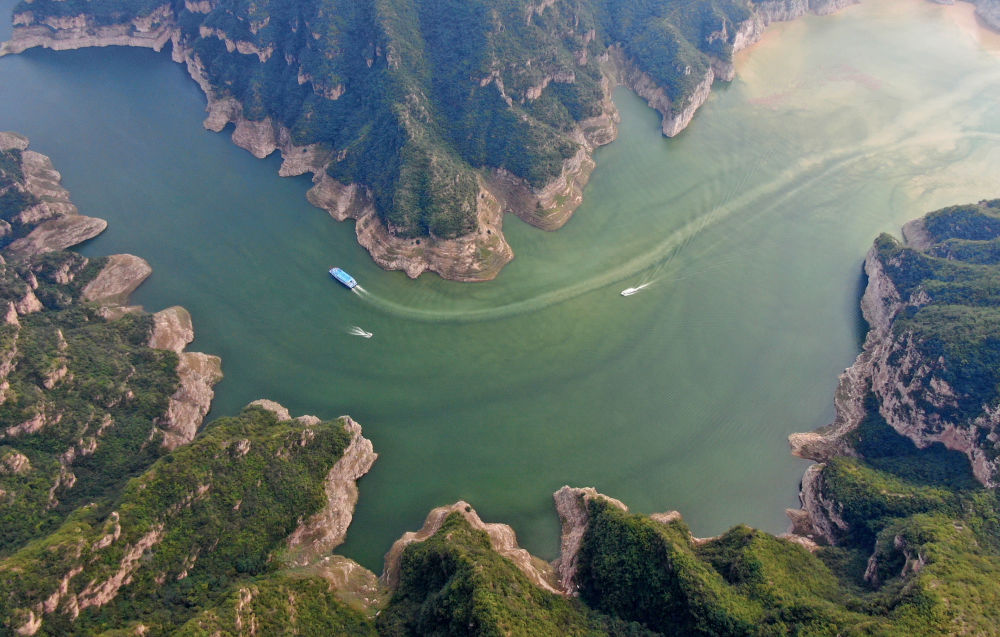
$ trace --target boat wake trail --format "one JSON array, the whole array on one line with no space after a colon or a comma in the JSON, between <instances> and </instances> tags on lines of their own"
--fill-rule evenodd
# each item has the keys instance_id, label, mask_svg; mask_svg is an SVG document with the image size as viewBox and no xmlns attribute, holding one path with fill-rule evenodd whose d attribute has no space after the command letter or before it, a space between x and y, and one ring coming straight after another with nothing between
<instances>
[{"instance_id":1,"label":"boat wake trail","mask_svg":"<svg viewBox=\"0 0 1000 637\"><path fill-rule=\"evenodd\" d=\"M358 326L351 326L347 331L348 334L364 338L369 339L373 337L373 332L370 332Z\"/></svg>"},{"instance_id":2,"label":"boat wake trail","mask_svg":"<svg viewBox=\"0 0 1000 637\"><path fill-rule=\"evenodd\" d=\"M885 126L864 141L805 155L764 180L759 179L760 169L754 165L734 188L712 203L707 202L701 213L662 237L659 242L643 252L634 254L597 274L564 287L498 306L474 308L418 308L366 293L359 288L354 289L374 306L403 318L432 322L470 322L499 319L540 310L633 277L643 272L648 273L639 280L641 284L621 291L624 296L633 295L655 281L672 281L692 277L695 273L687 272L678 277L668 275L679 255L709 229L734 217L747 220L784 204L818 183L829 182L835 175L848 174L858 166L884 164L889 161L907 162L923 154L918 152L900 153L907 150L942 148L944 142L980 140L991 142L998 141L995 133L977 130L938 130L929 125L960 100L976 95L1000 79L1000 73L993 71L971 77L953 92L930 101L915 111Z\"/></svg>"}]
</instances>

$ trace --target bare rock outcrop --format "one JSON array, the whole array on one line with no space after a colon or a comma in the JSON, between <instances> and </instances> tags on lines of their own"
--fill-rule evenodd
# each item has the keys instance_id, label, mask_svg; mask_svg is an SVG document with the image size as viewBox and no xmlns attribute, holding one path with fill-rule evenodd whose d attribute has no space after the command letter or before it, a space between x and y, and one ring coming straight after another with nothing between
<instances>
[{"instance_id":1,"label":"bare rock outcrop","mask_svg":"<svg viewBox=\"0 0 1000 637\"><path fill-rule=\"evenodd\" d=\"M558 490L553 496L561 525L560 556L553 564L556 570L560 587L563 593L574 595L578 593L575 578L578 567L578 555L589 520L588 502L599 498L624 511L629 510L622 502L599 493L593 487L581 488L572 488L567 485Z\"/></svg>"},{"instance_id":2,"label":"bare rock outcrop","mask_svg":"<svg viewBox=\"0 0 1000 637\"><path fill-rule=\"evenodd\" d=\"M129 297L153 271L150 265L142 258L127 254L120 254L108 256L108 262L98 275L85 286L82 291L82 298L88 301L110 306L124 305Z\"/></svg>"},{"instance_id":3,"label":"bare rock outcrop","mask_svg":"<svg viewBox=\"0 0 1000 637\"><path fill-rule=\"evenodd\" d=\"M214 394L214 387L222 378L221 359L217 356L196 352L182 352L179 356L177 371L180 381L179 387L171 397L165 414L156 420L156 424L163 432L163 446L170 451L192 441L210 407Z\"/></svg>"},{"instance_id":4,"label":"bare rock outcrop","mask_svg":"<svg viewBox=\"0 0 1000 637\"><path fill-rule=\"evenodd\" d=\"M175 306L160 311L153 314L154 327L148 342L148 346L155 349L167 349L180 354L184 349L194 338L193 323L190 314L184 307Z\"/></svg>"},{"instance_id":5,"label":"bare rock outcrop","mask_svg":"<svg viewBox=\"0 0 1000 637\"><path fill-rule=\"evenodd\" d=\"M38 21L30 10L16 15L14 37L0 49L0 54L19 52L34 46L62 49L114 45L137 46L160 50L170 40L174 60L185 64L192 78L201 86L208 100L205 128L220 132L229 123L235 124L232 141L261 159L279 149L283 158L280 175L312 173L315 186L308 199L338 219L355 219L358 240L382 268L405 271L412 278L428 270L452 280L477 281L492 279L514 256L502 233L503 214L509 212L538 227L551 231L564 225L582 201L582 191L594 167L593 150L617 137L617 112L610 98L615 81L631 88L663 115L663 134L672 137L684 129L708 97L715 79L731 80L735 72L731 63L713 59L690 94L675 103L655 81L626 58L619 47L611 47L612 71L606 69L601 114L579 123L572 135L580 150L564 161L559 175L540 188L533 188L523 179L502 170L486 171L477 202L477 227L472 233L452 239L429 236L413 239L396 236L375 211L371 195L359 184L338 184L326 174L328 166L335 160L333 150L320 145L296 146L288 129L269 118L247 119L239 101L216 92L205 77L203 65L194 52L185 46L173 7L164 3L149 15L120 25L98 25L87 15ZM769 0L755 4L752 16L729 33L724 23L721 32L708 36L728 39L736 52L754 43L771 21L792 19L810 12L825 15L857 0ZM201 25L199 35L220 39L228 51L255 56L263 63L275 53L271 48L233 37L218 28ZM538 99L551 82L573 82L574 72L559 72L543 77L526 90L521 102ZM299 70L298 83L310 82L315 92L332 100L340 99L345 89L342 84L327 86ZM511 102L496 71L482 80L481 85L495 82L502 97ZM211 2L185 2L187 11L202 13L211 10ZM586 64L587 49L583 49L578 63ZM267 22L250 25L252 35ZM588 33L584 40L587 44L597 35ZM543 2L541 11L552 3Z\"/></svg>"},{"instance_id":6,"label":"bare rock outcrop","mask_svg":"<svg viewBox=\"0 0 1000 637\"><path fill-rule=\"evenodd\" d=\"M698 82L695 89L681 101L670 100L665 89L627 57L621 47L613 47L609 52L609 60L619 83L627 87L646 101L648 105L662 116L662 133L668 137L674 137L688 126L695 113L707 100L716 77L715 68L709 67Z\"/></svg>"},{"instance_id":7,"label":"bare rock outcrop","mask_svg":"<svg viewBox=\"0 0 1000 637\"><path fill-rule=\"evenodd\" d=\"M5 250L8 255L17 258L24 258L41 253L65 249L94 237L103 232L107 225L105 220L81 215L70 200L69 193L61 184L61 174L55 170L49 157L28 149L29 143L27 137L11 132L0 132L0 150L21 150L21 167L24 177L23 190L33 196L37 202L18 213L12 220L31 230L28 234L12 242ZM11 230L8 223L5 229Z\"/></svg>"},{"instance_id":8,"label":"bare rock outcrop","mask_svg":"<svg viewBox=\"0 0 1000 637\"><path fill-rule=\"evenodd\" d=\"M802 510L791 510L788 515L792 523L788 536L803 537L815 543L834 545L850 528L841 515L842 508L840 504L824 495L824 480L823 471L826 465L822 462L808 467L801 481L800 496Z\"/></svg>"},{"instance_id":9,"label":"bare rock outcrop","mask_svg":"<svg viewBox=\"0 0 1000 637\"><path fill-rule=\"evenodd\" d=\"M893 332L893 320L906 308L918 308L930 300L921 289L904 299L886 271L874 246L864 261L868 282L862 301L863 314L870 327L863 349L853 365L842 374L835 401L836 417L832 425L816 432L793 434L788 438L794 455L821 461L836 455L855 455L844 436L856 428L865 414L864 398L870 391L878 398L880 415L899 433L909 438L921 449L937 442L968 456L976 478L986 486L993 487L1000 485L1000 459L993 458L980 439L982 429L995 431L1000 424L1000 411L985 406L978 417L968 422L953 422L941 414L958 404L955 390L939 377L943 360L927 360L918 349L911 334ZM921 243L926 241L919 225L910 225L907 233Z\"/></svg>"},{"instance_id":10,"label":"bare rock outcrop","mask_svg":"<svg viewBox=\"0 0 1000 637\"><path fill-rule=\"evenodd\" d=\"M249 407L259 407L267 410L273 413L279 421L291 420L291 415L287 408L276 402L268 399L259 399L249 403Z\"/></svg>"},{"instance_id":11,"label":"bare rock outcrop","mask_svg":"<svg viewBox=\"0 0 1000 637\"><path fill-rule=\"evenodd\" d=\"M286 562L294 566L301 566L314 562L343 542L352 519L358 496L357 480L369 471L377 458L371 442L363 436L361 426L347 415L342 420L345 430L351 434L351 441L341 457L328 472L324 482L326 501L324 508L302 522L288 538Z\"/></svg>"},{"instance_id":12,"label":"bare rock outcrop","mask_svg":"<svg viewBox=\"0 0 1000 637\"><path fill-rule=\"evenodd\" d=\"M394 589L398 584L400 576L400 561L405 548L411 543L425 541L439 530L448 516L454 513L461 515L472 528L486 533L489 537L492 549L509 560L536 585L547 591L555 593L560 592L554 584L554 574L550 566L518 546L515 532L510 526L498 523L485 523L468 503L460 501L451 505L435 508L428 515L423 526L419 531L406 533L393 544L385 559L385 568L381 579L383 584Z\"/></svg>"},{"instance_id":13,"label":"bare rock outcrop","mask_svg":"<svg viewBox=\"0 0 1000 637\"><path fill-rule=\"evenodd\" d=\"M32 467L28 457L16 450L12 449L7 449L0 457L0 475L25 475L31 471Z\"/></svg>"},{"instance_id":14,"label":"bare rock outcrop","mask_svg":"<svg viewBox=\"0 0 1000 637\"><path fill-rule=\"evenodd\" d=\"M194 338L193 324L189 313L183 307L174 306L153 314L153 329L147 343L149 347L172 350L178 354L177 372L180 385L169 400L167 411L154 424L163 433L163 446L171 450L189 442L193 439L210 408L215 386L222 379L221 360L218 356L182 351ZM140 308L127 307L128 297L153 272L146 260L130 255L111 255L107 264L96 277L83 288L82 297L86 300L104 305L104 314L110 320Z\"/></svg>"},{"instance_id":15,"label":"bare rock outcrop","mask_svg":"<svg viewBox=\"0 0 1000 637\"><path fill-rule=\"evenodd\" d=\"M15 241L7 247L8 252L23 257L65 249L83 242L98 235L106 229L108 223L102 219L78 215L74 215L46 221L35 227L30 234Z\"/></svg>"},{"instance_id":16,"label":"bare rock outcrop","mask_svg":"<svg viewBox=\"0 0 1000 637\"><path fill-rule=\"evenodd\" d=\"M86 15L59 17L36 18L32 10L14 14L14 32L11 40L0 44L0 56L20 53L30 48L40 47L56 50L67 50L88 47L123 46L149 48L160 51L170 39L176 28L173 18L173 11L168 3L153 10L148 16L139 17L125 24L103 25Z\"/></svg>"},{"instance_id":17,"label":"bare rock outcrop","mask_svg":"<svg viewBox=\"0 0 1000 637\"><path fill-rule=\"evenodd\" d=\"M389 597L388 591L380 582L378 576L351 559L337 555L328 555L307 567L293 571L321 577L329 582L339 598L351 605L372 610L384 606Z\"/></svg>"}]
</instances>

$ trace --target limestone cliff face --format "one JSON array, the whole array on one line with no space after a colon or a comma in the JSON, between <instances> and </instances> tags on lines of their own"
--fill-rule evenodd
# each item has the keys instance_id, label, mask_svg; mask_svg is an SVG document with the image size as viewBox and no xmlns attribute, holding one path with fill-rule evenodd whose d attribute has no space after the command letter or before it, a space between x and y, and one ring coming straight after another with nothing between
<instances>
[{"instance_id":1,"label":"limestone cliff face","mask_svg":"<svg viewBox=\"0 0 1000 637\"><path fill-rule=\"evenodd\" d=\"M165 3L147 16L119 25L101 25L84 15L60 19L38 18L30 11L18 14L13 38L0 53L15 53L34 46L62 49L112 45L140 46L159 50L170 40L174 59L185 64L208 98L206 127L219 132L229 123L234 124L233 142L262 158L280 149L283 159L280 175L313 174L315 188L308 199L338 219L355 218L358 239L382 268L404 270L411 278L429 270L449 279L472 281L492 279L514 256L502 233L503 214L509 212L542 229L553 230L565 224L582 200L582 192L594 167L593 149L616 138L617 113L610 99L615 80L632 88L663 115L663 134L673 137L686 127L708 97L715 79L731 80L735 72L730 61L713 60L684 97L675 102L649 75L612 48L616 71L604 77L599 115L582 121L566 135L579 147L577 152L563 161L558 175L539 188L503 169L481 170L478 196L475 202L475 229L464 235L447 239L430 234L417 239L399 237L375 212L372 194L362 185L337 183L327 175L327 168L343 158L327 147L294 145L290 130L269 118L247 117L239 101L215 91L205 77L204 66L182 35L175 10L195 14L211 13L216 7L212 2L186 2L182 8ZM731 29L723 22L721 30L708 36L708 44L721 37L736 51L755 42L766 25L775 19L789 19L808 11L827 12L845 4L845 0L807 2L803 0L765 3L750 19ZM531 77L530 86L504 87L505 70L498 67L479 82L481 88L493 84L509 106L527 104L542 97L553 83L574 83L577 72L570 67L539 73L528 59L525 68L511 72ZM247 21L247 32L235 37L216 26L201 24L197 36L221 42L227 52L256 57L261 64L271 59L276 51L258 36L266 21ZM342 98L346 89L344 83L311 75L286 52L286 62L297 69L298 84L310 84L316 94L334 102ZM590 46L597 37L595 29L577 31L575 21L567 32L580 40L574 54L578 68L591 63ZM529 22L562 10L553 3L544 3L527 14ZM399 68L401 61L390 46L384 55L391 68Z\"/></svg>"},{"instance_id":2,"label":"limestone cliff face","mask_svg":"<svg viewBox=\"0 0 1000 637\"><path fill-rule=\"evenodd\" d=\"M955 296L948 296L953 271L969 277L978 268L995 268L991 261L981 262L973 260L958 266L947 241L975 229L977 241L987 236L996 202L981 202L977 206L959 206L939 211L903 227L905 245L887 237L879 238L867 255L864 266L868 281L860 306L869 328L861 354L841 376L835 399L836 417L832 424L815 432L792 434L789 439L793 454L822 462L839 455L857 455L851 437L874 404L886 423L921 449L937 443L967 456L974 476L987 488L1000 485L1000 410L988 393L979 392L969 407L971 396L946 379L960 378L950 368L964 363L949 354L930 354L910 317L919 316L922 308L935 309L935 295L944 295L939 304L973 314L982 302L975 293L961 287ZM823 496L823 464L811 466L802 480L801 497L803 510L791 513L797 532L833 543L849 529L839 514L839 505ZM935 320L939 330L951 329L949 322L962 320L960 311L956 318L946 314ZM963 332L941 332L941 338L970 338ZM932 217L937 225L937 242L925 223ZM937 276L933 267L956 268ZM969 306L952 306L961 299L968 299ZM984 279L971 279L973 288ZM968 342L965 347L988 347Z\"/></svg>"},{"instance_id":3,"label":"limestone cliff face","mask_svg":"<svg viewBox=\"0 0 1000 637\"><path fill-rule=\"evenodd\" d=\"M343 455L330 470L324 482L324 486L327 502L323 509L301 523L288 538L288 552L286 560L290 565L304 566L315 562L344 542L358 498L357 481L371 469L377 457L370 440L363 436L361 426L347 415L343 419L344 427L351 435L351 441Z\"/></svg>"},{"instance_id":4,"label":"limestone cliff face","mask_svg":"<svg viewBox=\"0 0 1000 637\"><path fill-rule=\"evenodd\" d=\"M21 188L35 199L15 217L20 232L28 234L6 246L3 253L12 266L5 270L13 297L4 301L4 322L17 330L0 353L0 402L6 402L10 386L9 377L20 366L31 364L19 358L18 340L21 330L20 316L48 310L35 293L43 282L51 287L44 298L51 299L53 294L64 304L83 302L97 305L97 313L112 322L127 314L141 312L141 308L127 306L129 295L153 272L146 260L127 254L107 256L103 268L75 293L72 287L88 266L89 260L78 255L61 255L51 267L33 258L41 254L61 250L97 235L107 226L104 220L79 215L49 158L28 149L28 139L12 133L0 133L0 152L15 149L20 153L20 177L11 187ZM182 308L171 308L155 315L149 347L174 350L179 356L177 374L181 385L170 399L166 412L150 425L149 436L162 436L164 446L170 449L190 441L201 424L213 396L212 388L221 378L219 357L182 351L193 338L190 315ZM110 412L123 401L129 401L134 393L123 377L119 393L99 399L88 421L77 423L75 436L65 441L66 449L57 456L58 464L48 496L48 506L52 509L77 482L73 466L79 459L94 455L119 424ZM49 397L52 390L78 382L71 370L70 358L75 354L58 329L49 362L38 388L43 397L33 406L20 408L28 411L21 421L7 424L0 435L14 443L23 436L43 434L64 422L64 406Z\"/></svg>"},{"instance_id":5,"label":"limestone cliff face","mask_svg":"<svg viewBox=\"0 0 1000 637\"><path fill-rule=\"evenodd\" d=\"M448 279L464 281L491 280L514 256L502 233L502 211L496 197L483 185L479 191L477 229L474 233L453 239L441 239L434 236L412 239L395 236L377 215L371 193L363 186L356 184L342 184L327 174L327 167L334 159L331 151L318 145L295 146L288 129L268 118L256 121L247 119L239 102L229 97L218 97L205 77L201 60L175 38L173 59L185 64L191 76L205 92L208 102L204 127L219 133L231 122L234 126L232 141L262 159L279 150L283 160L278 173L282 176L295 176L312 173L314 185L306 195L310 203L326 211L338 222L353 218L359 243L369 251L376 263L387 270L402 270L413 279L425 271L433 271Z\"/></svg>"},{"instance_id":6,"label":"limestone cliff face","mask_svg":"<svg viewBox=\"0 0 1000 637\"><path fill-rule=\"evenodd\" d=\"M835 454L853 454L843 436L855 429L865 415L864 398L869 390L878 398L880 415L898 432L908 437L921 449L937 442L968 455L975 477L986 486L994 487L1000 484L1000 463L990 451L996 442L994 432L983 439L982 431L995 431L1000 423L1000 411L984 406L980 415L967 422L954 422L944 415L957 404L956 391L939 377L945 361L928 359L917 348L912 333L894 333L893 321L905 308L919 308L931 299L921 290L904 299L886 272L885 266L874 247L868 254L864 267L869 280L862 302L863 314L870 327L863 349L853 365L842 374L836 398L837 418L828 430L802 434L792 434L789 439L794 455L823 461ZM918 230L910 225L910 234Z\"/></svg>"},{"instance_id":7,"label":"limestone cliff face","mask_svg":"<svg viewBox=\"0 0 1000 637\"><path fill-rule=\"evenodd\" d=\"M709 66L698 82L694 91L685 97L683 101L675 102L668 97L665 89L627 57L620 47L611 47L608 57L611 69L618 83L627 87L646 101L648 105L662 116L662 131L665 136L672 137L677 135L689 125L695 113L707 100L716 77L714 68Z\"/></svg>"},{"instance_id":8,"label":"limestone cliff face","mask_svg":"<svg viewBox=\"0 0 1000 637\"><path fill-rule=\"evenodd\" d=\"M0 56L19 53L34 47L42 47L57 50L67 50L87 47L126 46L149 48L158 51L170 40L176 29L170 4L164 4L145 16L139 17L124 24L108 25L97 24L91 17L83 15L62 18L46 17L36 17L32 11L15 14L13 20L15 31L11 40L0 45Z\"/></svg>"},{"instance_id":9,"label":"limestone cliff face","mask_svg":"<svg viewBox=\"0 0 1000 637\"><path fill-rule=\"evenodd\" d=\"M21 152L21 167L24 177L23 187L17 184L38 201L11 218L11 222L20 224L31 230L27 235L13 241L6 249L8 256L24 258L45 252L65 249L97 236L106 228L107 222L101 219L80 215L76 207L70 200L68 191L60 185L61 176L47 156L28 149L28 139L13 132L0 132L0 151L15 149ZM3 227L0 236L10 233L10 224L2 220Z\"/></svg>"},{"instance_id":10,"label":"limestone cliff face","mask_svg":"<svg viewBox=\"0 0 1000 637\"><path fill-rule=\"evenodd\" d=\"M436 533L450 514L457 513L463 517L473 529L484 531L489 537L492 549L515 564L534 584L547 591L555 593L560 592L554 585L554 579L551 567L518 546L516 536L512 528L504 524L483 522L473 508L466 502L460 501L451 505L435 508L428 515L422 528L415 532L408 532L395 542L385 558L385 567L381 580L386 586L393 588L398 584L400 576L400 561L404 550L411 543L424 541Z\"/></svg>"},{"instance_id":11,"label":"limestone cliff face","mask_svg":"<svg viewBox=\"0 0 1000 637\"><path fill-rule=\"evenodd\" d=\"M373 575L349 560L325 555L341 541L352 516L356 490L354 481L369 469L375 457L358 424L346 416L342 421L352 440L338 460L315 455L337 435L339 428L311 416L264 421L247 411L212 430L214 434L193 443L183 456L169 456L136 478L111 513L100 513L95 505L84 506L56 535L40 538L36 545L24 548L12 559L0 559L3 591L14 597L2 608L13 611L14 617L0 617L0 625L28 635L37 633L52 616L74 622L87 608L101 608L118 602L123 595L149 596L153 590L176 586L213 559L212 552L241 526L252 526L256 520L242 517L255 493L266 479L263 489L293 488L270 470L275 461L295 472L299 480L309 479L308 488L318 485L324 467L330 467L324 483L328 503L285 538L277 533L295 518L280 519L279 524L245 531L258 539L252 549L262 561L281 560L282 566L298 568L280 571L278 575L319 576L364 603L374 604L382 593ZM26 470L24 459L8 452L0 458L0 473ZM10 586L9 581L29 569L36 585L29 587ZM261 401L255 404L287 417L287 410L276 403ZM207 567L224 570L229 564Z\"/></svg>"},{"instance_id":12,"label":"limestone cliff face","mask_svg":"<svg viewBox=\"0 0 1000 637\"><path fill-rule=\"evenodd\" d=\"M662 133L668 137L676 136L689 125L698 109L707 101L715 80L732 81L735 76L735 69L731 62L715 59L700 77L694 89L680 101L671 100L667 95L667 91L625 55L620 47L611 47L609 54L617 81L644 99L662 118ZM730 34L724 22L720 31L712 33L708 38L720 38L730 43L734 54L756 43L768 25L774 22L793 20L809 13L826 15L857 3L861 0L769 0L764 2L754 3L750 18L737 25ZM686 73L695 72L689 68Z\"/></svg>"},{"instance_id":13,"label":"limestone cliff face","mask_svg":"<svg viewBox=\"0 0 1000 637\"><path fill-rule=\"evenodd\" d=\"M560 556L554 563L561 589L565 594L576 595L578 587L575 578L578 567L578 556L589 520L588 501L599 498L626 512L628 508L622 502L599 493L593 488L572 488L567 485L558 490L553 496L561 525Z\"/></svg>"}]
</instances>

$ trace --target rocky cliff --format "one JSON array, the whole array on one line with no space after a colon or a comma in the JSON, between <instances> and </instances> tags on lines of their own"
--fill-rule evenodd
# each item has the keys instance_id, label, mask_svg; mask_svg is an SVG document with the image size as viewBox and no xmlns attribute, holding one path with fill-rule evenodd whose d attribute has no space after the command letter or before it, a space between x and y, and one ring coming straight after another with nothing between
<instances>
[{"instance_id":1,"label":"rocky cliff","mask_svg":"<svg viewBox=\"0 0 1000 637\"><path fill-rule=\"evenodd\" d=\"M415 532L408 532L395 542L386 555L382 582L392 590L400 585L401 571L401 561L404 551L412 544L426 541L439 532L451 515L460 516L471 529L485 533L488 538L491 550L513 563L521 573L536 586L547 592L554 593L558 592L554 585L554 572L546 562L530 555L527 551L518 546L514 530L508 525L496 523L485 524L468 503L460 501L448 506L435 508L428 515L422 528Z\"/></svg>"},{"instance_id":2,"label":"rocky cliff","mask_svg":"<svg viewBox=\"0 0 1000 637\"><path fill-rule=\"evenodd\" d=\"M549 231L564 225L582 200L582 191L594 167L593 150L615 138L617 114L609 95L617 82L631 87L662 114L664 134L679 134L707 98L715 79L733 79L732 54L753 43L768 23L809 12L826 13L844 5L843 0L744 3L699 0L699 10L680 15L663 6L650 14L635 0L611 7L599 0L512 4L500 11L484 1L466 3L447 21L432 4L418 0L394 0L379 11L337 0L329 9L312 2L232 7L212 2L131 6L110 10L97 0L81 5L38 0L16 8L14 37L0 49L0 55L38 46L58 49L125 44L161 50L170 41L174 59L185 64L208 98L207 128L219 131L232 122L234 142L261 158L280 150L283 175L313 174L315 186L308 199L338 219L355 218L358 240L383 268L404 270L412 278L429 269L449 279L472 281L492 278L514 256L502 233L503 213L510 213Z\"/></svg>"},{"instance_id":3,"label":"rocky cliff","mask_svg":"<svg viewBox=\"0 0 1000 637\"><path fill-rule=\"evenodd\" d=\"M836 402L837 418L827 431L790 436L793 454L818 460L852 452L849 434L856 429L872 405L865 398L872 394L878 413L891 427L923 449L937 443L966 455L977 479L988 488L1000 484L1000 417L997 406L1000 399L989 380L995 373L981 357L992 352L991 336L980 333L995 320L989 288L997 267L990 254L1000 201L942 209L904 227L907 244L884 235L873 245L864 263L868 281L861 306L869 328L863 349L854 364L842 374Z\"/></svg>"},{"instance_id":4,"label":"rocky cliff","mask_svg":"<svg viewBox=\"0 0 1000 637\"><path fill-rule=\"evenodd\" d=\"M190 441L202 421L221 375L219 357L182 351L194 336L187 313L178 307L153 317L126 305L129 294L152 272L145 260L127 254L90 260L62 249L92 237L107 225L104 221L79 215L48 158L28 149L25 137L3 132L0 136L0 197L4 199L3 222L8 233L0 262L0 305L5 311L0 357L0 445L11 458L25 457L29 463L0 477L0 513L8 519L0 551L14 549L34 534L56 525L73 509L101 492L113 493L122 485L106 483L141 470L165 450ZM168 336L167 315L186 318L182 336Z\"/></svg>"},{"instance_id":5,"label":"rocky cliff","mask_svg":"<svg viewBox=\"0 0 1000 637\"><path fill-rule=\"evenodd\" d=\"M317 533L320 521L330 522L329 537L338 536L350 521L352 505L330 496L333 491L353 488L353 480L372 459L369 444L354 421L324 422L312 417L279 420L271 411L252 405L238 417L218 421L203 436L171 453L130 483L108 511L94 505L77 510L56 532L0 561L0 584L6 600L0 603L7 629L30 635L45 627L48 632L86 634L105 606L158 632L179 626L191 616L192 610L224 601L229 588L219 582L270 572L268 564L293 547L303 566L332 546L328 537ZM163 590L188 601L182 605L162 605L148 597ZM12 576L29 574L33 582L30 587ZM237 593L249 604L253 586ZM345 463L360 470L343 473ZM339 607L343 604L331 599L324 602Z\"/></svg>"}]
</instances>

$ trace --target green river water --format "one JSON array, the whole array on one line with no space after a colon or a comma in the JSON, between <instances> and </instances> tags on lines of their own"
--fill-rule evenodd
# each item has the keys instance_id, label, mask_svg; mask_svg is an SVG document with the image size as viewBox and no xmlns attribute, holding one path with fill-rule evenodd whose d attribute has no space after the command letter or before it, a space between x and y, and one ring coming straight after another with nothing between
<instances>
[{"instance_id":1,"label":"green river water","mask_svg":"<svg viewBox=\"0 0 1000 637\"><path fill-rule=\"evenodd\" d=\"M830 422L837 375L857 354L863 330L857 309L863 256L875 236L935 207L1000 196L1000 38L977 29L968 6L942 7L913 0L890 0L773 26L764 41L740 57L737 81L718 88L683 135L669 141L658 134L658 116L628 91L615 94L622 118L619 140L597 152L598 168L573 219L558 233L539 232L510 216L503 227L517 256L493 283L463 284L381 271L355 242L352 223L336 223L304 201L307 178L280 179L277 158L261 161L201 126L205 98L169 56L142 50L34 51L0 60L0 128L29 135L34 149L52 156L82 213L107 218L109 230L81 249L88 256L127 251L147 258L156 272L132 298L151 311L179 303L192 311L198 337L191 349L222 355L224 371L211 417L229 415L254 398L271 397L298 414L354 415L381 454L372 472L360 482L361 498L343 553L379 571L382 555L402 532L418 527L431 507L466 498L486 520L510 522L528 550L550 559L558 552L558 523L549 495L562 485L593 486L643 512L679 509L698 535L715 534L740 521L779 533L806 463L788 455L786 435ZM368 293L353 295L328 279L329 266L338 264L359 279ZM649 282L639 294L623 299L619 290ZM352 325L374 332L370 340L348 334ZM13 2L0 0L5 16Z\"/></svg>"}]
</instances>

